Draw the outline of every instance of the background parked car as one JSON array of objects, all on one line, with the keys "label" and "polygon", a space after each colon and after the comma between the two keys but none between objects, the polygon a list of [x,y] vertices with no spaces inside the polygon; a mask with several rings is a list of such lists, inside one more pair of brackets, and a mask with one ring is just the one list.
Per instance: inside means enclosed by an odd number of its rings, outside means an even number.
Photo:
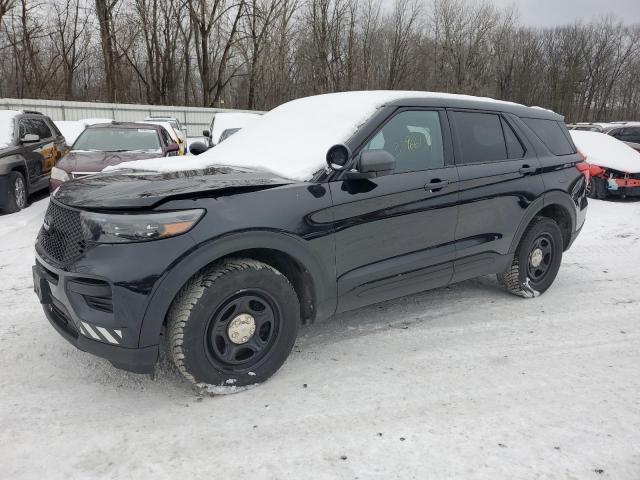
[{"label": "background parked car", "polygon": [[147,120],[143,121],[138,121],[134,123],[147,124],[152,124],[159,125],[164,128],[171,138],[173,142],[177,144],[180,148],[179,155],[185,155],[187,151],[187,145],[186,140],[181,137],[181,132],[177,131],[170,122],[165,121],[153,120]]},{"label": "background parked car", "polygon": [[65,138],[66,144],[70,147],[74,144],[76,140],[82,132],[86,129],[89,124],[82,121],[54,121],[54,123],[59,130]]},{"label": "background parked car", "polygon": [[98,124],[87,127],[77,139],[70,152],[59,161],[51,170],[50,190],[54,190],[66,181],[97,173],[109,166],[132,160],[171,156],[178,155],[179,147],[171,138],[169,134],[162,126],[155,124],[127,123],[112,122],[107,124]]},{"label": "background parked car", "polygon": [[623,142],[635,150],[640,152],[640,122],[617,122],[611,124],[604,128],[603,132]]},{"label": "background parked car", "polygon": [[218,144],[221,140],[221,136],[224,131],[230,129],[241,128],[260,118],[262,114],[254,113],[243,113],[222,112],[214,114],[209,130],[204,130],[203,135],[206,139],[209,148],[210,148]]},{"label": "background parked car", "polygon": [[624,198],[628,196],[640,196],[640,153],[624,142],[618,140],[613,136],[598,132],[573,130],[570,134],[574,142],[585,158],[588,168],[590,179],[587,190],[589,198],[602,199],[610,195]]},{"label": "background parked car", "polygon": [[640,122],[636,122],[620,121],[621,122],[597,123],[579,123],[568,125],[569,130],[587,131],[603,133],[611,136],[625,143],[632,148],[640,152]]},{"label": "background parked car", "polygon": [[187,149],[187,130],[182,126],[180,121],[177,118],[168,116],[149,116],[144,119],[144,121],[149,123],[162,122],[166,122],[170,124],[172,128],[175,132],[180,141],[179,144],[183,149],[183,153],[186,153]]},{"label": "background parked car", "polygon": [[18,211],[26,206],[30,194],[47,187],[51,170],[56,161],[66,153],[67,149],[64,138],[51,119],[37,112],[25,111],[1,110],[0,115],[0,210],[8,213]]}]

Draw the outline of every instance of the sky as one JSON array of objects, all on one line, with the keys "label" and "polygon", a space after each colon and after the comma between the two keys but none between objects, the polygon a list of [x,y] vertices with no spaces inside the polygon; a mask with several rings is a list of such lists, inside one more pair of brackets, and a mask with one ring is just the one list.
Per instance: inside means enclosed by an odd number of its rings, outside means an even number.
[{"label": "sky", "polygon": [[496,6],[505,7],[513,4],[517,6],[521,25],[546,27],[565,24],[581,19],[586,22],[596,20],[609,14],[613,14],[626,23],[640,23],[640,0],[492,0]]}]

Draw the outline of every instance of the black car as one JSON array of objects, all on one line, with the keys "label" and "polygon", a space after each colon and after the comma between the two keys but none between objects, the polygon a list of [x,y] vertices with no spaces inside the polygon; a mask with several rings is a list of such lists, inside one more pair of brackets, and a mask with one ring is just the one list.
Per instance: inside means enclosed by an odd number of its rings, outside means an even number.
[{"label": "black car", "polygon": [[66,153],[67,149],[65,140],[51,119],[37,112],[4,110],[0,112],[0,126],[4,129],[0,133],[0,211],[8,213],[14,212],[26,207],[29,195],[37,191],[48,188],[50,172],[56,161]]},{"label": "black car", "polygon": [[[325,150],[327,162],[303,182],[273,172],[241,165],[211,165],[201,170],[162,173],[125,169],[65,183],[52,199],[37,240],[33,282],[47,317],[58,332],[79,349],[107,358],[116,366],[136,372],[150,372],[158,358],[161,341],[165,337],[175,364],[190,382],[239,387],[264,381],[282,365],[294,345],[300,323],[318,321],[340,312],[493,273],[509,292],[524,297],[538,296],[553,284],[564,253],[579,234],[587,213],[586,176],[580,172],[581,160],[560,115],[545,110],[469,97],[400,93],[366,111],[366,120],[351,131],[344,142]],[[321,130],[305,131],[298,117],[285,126],[286,110],[275,109],[260,120],[271,143],[258,145],[265,152],[271,144],[277,158],[288,155],[303,164],[314,152],[288,151],[294,139],[309,146]],[[233,157],[236,150],[251,147],[249,134],[243,130],[206,154]],[[332,96],[306,103],[303,112],[308,122],[317,121],[310,105],[330,103]],[[349,93],[337,95],[338,104],[348,105]],[[298,168],[280,159],[282,165]]]},{"label": "black car", "polygon": [[603,132],[625,143],[632,148],[640,152],[640,122],[616,122],[611,124],[610,124],[603,128]]}]

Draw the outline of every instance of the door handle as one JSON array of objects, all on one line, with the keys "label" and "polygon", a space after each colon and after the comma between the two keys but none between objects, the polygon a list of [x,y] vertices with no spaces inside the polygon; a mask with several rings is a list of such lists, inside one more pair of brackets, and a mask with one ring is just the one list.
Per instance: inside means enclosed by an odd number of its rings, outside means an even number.
[{"label": "door handle", "polygon": [[430,192],[435,192],[439,191],[443,188],[449,184],[449,180],[436,178],[432,179],[429,183],[425,184],[424,189]]},{"label": "door handle", "polygon": [[535,173],[537,169],[536,167],[532,167],[527,164],[524,164],[519,170],[520,173],[523,174]]}]

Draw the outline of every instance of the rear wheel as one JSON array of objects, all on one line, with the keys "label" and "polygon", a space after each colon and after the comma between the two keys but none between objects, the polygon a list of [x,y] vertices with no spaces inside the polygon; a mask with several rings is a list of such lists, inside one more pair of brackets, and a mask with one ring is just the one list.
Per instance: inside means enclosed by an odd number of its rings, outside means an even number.
[{"label": "rear wheel", "polygon": [[190,280],[177,297],[170,310],[168,320],[168,329],[170,353],[174,362],[183,375],[192,382],[220,386],[244,386],[262,382],[275,373],[288,357],[297,336],[300,312],[299,303],[295,291],[287,278],[269,265],[250,259],[230,259],[208,268]]},{"label": "rear wheel", "polygon": [[538,296],[549,288],[553,282],[558,272],[561,263],[563,250],[563,238],[560,229],[554,220],[544,217],[535,217],[526,230],[519,244],[510,267],[506,272],[498,274],[498,280],[510,293],[527,298]]},{"label": "rear wheel", "polygon": [[8,187],[7,198],[7,203],[3,210],[7,213],[11,213],[19,211],[27,206],[28,192],[26,182],[24,176],[19,172],[11,172],[8,176],[7,189]]},{"label": "rear wheel", "polygon": [[587,186],[587,194],[589,198],[596,199],[605,199],[608,193],[606,180],[596,177],[592,177],[589,182]]}]

